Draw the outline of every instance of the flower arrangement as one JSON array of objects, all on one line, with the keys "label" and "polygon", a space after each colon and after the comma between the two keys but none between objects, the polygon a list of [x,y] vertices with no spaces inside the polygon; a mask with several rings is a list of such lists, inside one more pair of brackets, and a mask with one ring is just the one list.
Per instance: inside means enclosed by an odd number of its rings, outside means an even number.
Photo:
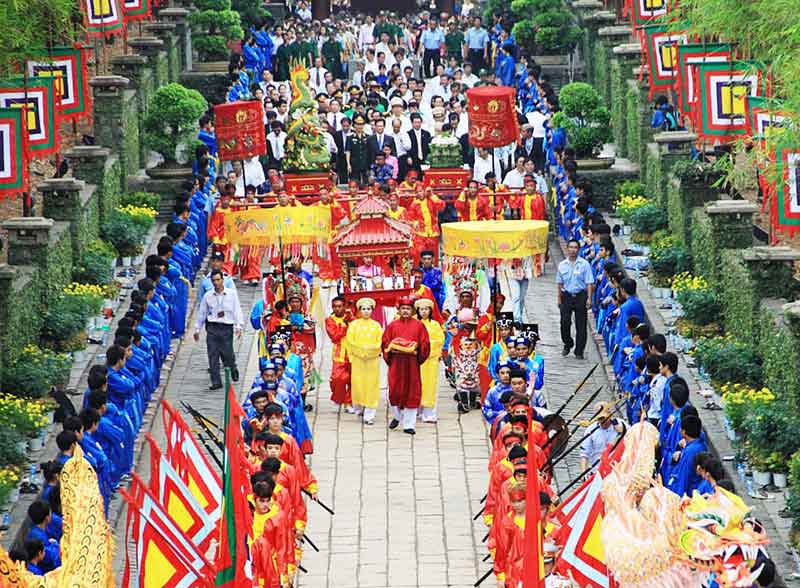
[{"label": "flower arrangement", "polygon": [[625,224],[629,224],[634,211],[649,204],[649,201],[644,196],[638,195],[621,195],[617,201],[616,206],[616,214],[622,219]]},{"label": "flower arrangement", "polygon": [[98,285],[73,282],[64,288],[63,292],[65,296],[75,299],[78,304],[82,304],[90,316],[98,314],[101,310],[106,288]]},{"label": "flower arrangement", "polygon": [[750,411],[761,405],[770,403],[775,400],[775,395],[766,387],[758,388],[738,383],[726,383],[719,388],[723,401],[725,414],[733,429],[741,429],[745,418]]},{"label": "flower arrangement", "polygon": [[45,400],[30,401],[24,398],[3,393],[0,397],[0,426],[15,429],[23,435],[29,437],[35,437],[50,424],[48,413],[53,406]]},{"label": "flower arrangement", "polygon": [[161,199],[159,194],[140,191],[138,192],[127,193],[120,196],[119,203],[121,207],[132,205],[132,206],[149,208],[155,211],[159,209]]},{"label": "flower arrangement", "polygon": [[698,342],[693,354],[696,360],[706,371],[713,381],[746,384],[752,386],[761,386],[763,375],[762,361],[756,351],[756,346],[751,342],[735,341],[731,335],[702,339]]},{"label": "flower arrangement", "polygon": [[21,478],[20,470],[17,466],[9,465],[0,468],[0,505],[6,505],[13,489],[18,486]]},{"label": "flower arrangement", "polygon": [[681,272],[674,276],[671,281],[671,286],[673,291],[677,295],[684,291],[704,289],[708,288],[708,283],[704,277],[700,276],[695,276],[688,272]]},{"label": "flower arrangement", "polygon": [[[16,359],[7,363],[3,369],[3,377],[4,391],[12,392],[17,395],[29,398],[43,398],[53,386],[64,386],[68,380],[70,367],[70,361],[67,355],[38,347],[34,345],[26,345]],[[5,463],[0,457],[0,463]]]},{"label": "flower arrangement", "polygon": [[143,228],[145,233],[154,225],[157,214],[157,210],[144,206],[138,206],[130,204],[129,205],[121,206],[114,208],[117,212],[128,217],[131,222]]}]

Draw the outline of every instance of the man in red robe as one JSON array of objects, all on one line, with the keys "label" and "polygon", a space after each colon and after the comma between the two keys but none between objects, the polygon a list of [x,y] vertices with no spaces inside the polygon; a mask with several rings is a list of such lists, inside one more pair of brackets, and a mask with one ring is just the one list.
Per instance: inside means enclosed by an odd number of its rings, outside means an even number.
[{"label": "man in red robe", "polygon": [[546,204],[544,197],[537,192],[537,186],[535,178],[531,175],[526,175],[524,179],[524,193],[513,197],[510,203],[510,208],[519,210],[519,218],[523,220],[545,220]]},{"label": "man in red robe", "polygon": [[398,302],[398,317],[385,328],[382,341],[384,359],[389,367],[388,373],[389,389],[389,401],[395,416],[389,426],[390,430],[396,428],[402,419],[404,433],[414,435],[417,412],[421,399],[421,384],[420,365],[426,361],[430,352],[430,342],[427,330],[423,324],[413,316],[413,299],[404,295]]},{"label": "man in red robe", "polygon": [[321,187],[320,192],[320,200],[312,206],[328,211],[330,218],[330,234],[327,244],[324,245],[325,252],[322,257],[317,253],[318,249],[315,249],[314,260],[317,264],[319,269],[319,276],[325,286],[330,286],[335,281],[342,277],[341,263],[332,244],[338,229],[349,222],[349,213],[341,204],[333,200],[331,193],[327,188]]},{"label": "man in red robe", "polygon": [[352,315],[346,307],[346,302],[343,297],[337,296],[332,301],[332,307],[333,313],[325,319],[325,329],[333,345],[332,356],[332,367],[330,380],[331,396],[331,401],[339,405],[345,405],[345,410],[350,409],[351,400],[350,385],[350,365],[343,343]]},{"label": "man in red robe", "polygon": [[433,194],[431,189],[426,190],[419,186],[415,195],[415,199],[408,206],[406,212],[406,218],[414,227],[416,232],[414,254],[414,259],[417,263],[422,251],[429,250],[434,253],[434,264],[438,258],[438,246],[440,231],[438,220],[438,213],[444,209],[445,203]]},{"label": "man in red robe", "polygon": [[234,265],[231,245],[228,240],[225,233],[225,215],[234,211],[230,206],[235,192],[235,186],[232,184],[226,184],[220,197],[219,203],[216,207],[208,223],[207,234],[210,241],[213,245],[215,252],[222,252],[225,256],[225,261],[222,268],[225,273],[232,276],[234,272]]},{"label": "man in red robe", "polygon": [[432,310],[431,318],[441,324],[445,321],[438,307],[438,304],[431,288],[426,285],[422,282],[424,275],[424,271],[422,267],[418,266],[418,267],[413,268],[411,273],[413,290],[412,295],[416,300],[423,299],[428,299],[434,303]]},{"label": "man in red robe", "polygon": [[459,217],[459,221],[468,221],[487,220],[492,218],[493,213],[490,202],[486,196],[479,194],[479,186],[478,182],[474,180],[470,180],[467,187],[458,197],[455,204]]}]

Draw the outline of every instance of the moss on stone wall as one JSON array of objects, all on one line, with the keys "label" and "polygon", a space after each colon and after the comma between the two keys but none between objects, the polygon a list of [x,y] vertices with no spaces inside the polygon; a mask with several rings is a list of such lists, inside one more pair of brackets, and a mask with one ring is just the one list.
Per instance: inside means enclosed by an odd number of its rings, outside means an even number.
[{"label": "moss on stone wall", "polygon": [[607,47],[601,42],[597,42],[594,47],[594,86],[600,92],[603,97],[605,104],[611,104],[610,99],[611,99],[609,87],[609,56]]},{"label": "moss on stone wall", "polygon": [[626,103],[625,99],[626,87],[625,81],[622,78],[621,66],[617,60],[612,60],[610,70],[611,102],[612,127],[614,140],[616,147],[616,155],[620,157],[626,157],[628,153],[627,142],[626,117]]},{"label": "moss on stone wall", "polygon": [[711,220],[702,208],[697,208],[692,211],[692,219],[690,231],[690,246],[694,267],[694,273],[703,276],[712,287],[716,287],[719,275],[719,250],[713,238]]},{"label": "moss on stone wall", "polygon": [[628,158],[635,163],[641,163],[641,152],[642,148],[641,141],[642,135],[640,110],[641,106],[640,101],[640,92],[636,83],[629,83],[627,87],[626,100],[626,123]]},{"label": "moss on stone wall", "polygon": [[720,255],[720,298],[722,306],[723,322],[725,330],[741,340],[754,340],[756,334],[757,316],[757,310],[760,299],[756,292],[759,286],[753,282],[745,264],[742,259],[741,251],[735,250],[723,250]]},{"label": "moss on stone wall", "polygon": [[763,304],[758,319],[758,332],[759,352],[763,360],[764,384],[780,398],[789,399],[795,408],[800,407],[800,364],[800,354],[798,350],[798,340],[790,327],[783,318]]}]

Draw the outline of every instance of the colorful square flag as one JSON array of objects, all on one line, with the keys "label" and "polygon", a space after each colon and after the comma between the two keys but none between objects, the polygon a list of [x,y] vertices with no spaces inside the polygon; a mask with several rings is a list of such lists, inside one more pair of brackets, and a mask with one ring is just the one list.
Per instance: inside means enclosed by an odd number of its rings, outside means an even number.
[{"label": "colorful square flag", "polygon": [[0,80],[0,108],[18,108],[23,109],[28,133],[28,148],[33,156],[49,155],[58,149],[58,135],[60,123],[60,117],[58,111],[60,100],[56,90],[55,79],[51,77],[24,78],[20,76]]},{"label": "colorful square flag", "polygon": [[43,78],[51,76],[54,80],[54,87],[60,98],[58,109],[62,117],[66,120],[78,118],[88,114],[90,110],[90,94],[88,90],[87,59],[86,48],[80,47],[55,47],[38,57],[27,61],[27,76]]},{"label": "colorful square flag", "polygon": [[708,139],[718,142],[726,142],[737,136],[745,134],[747,125],[747,97],[763,96],[765,92],[765,75],[762,64],[738,61],[729,63],[699,63],[693,66],[695,70],[695,79],[699,97],[697,110],[692,112],[696,131],[701,139]]},{"label": "colorful square flag", "polygon": [[784,148],[777,148],[775,154],[775,158],[779,178],[775,187],[775,195],[773,215],[775,228],[792,234],[800,230],[800,149]]},{"label": "colorful square flag", "polygon": [[652,25],[642,28],[642,38],[650,75],[650,100],[656,92],[662,92],[672,89],[678,76],[678,47],[687,44],[690,36],[684,31],[669,31],[666,26]]},{"label": "colorful square flag", "polygon": [[151,4],[150,0],[122,0],[122,9],[124,20],[127,26],[128,23],[144,19],[150,18],[151,14]]},{"label": "colorful square flag", "polygon": [[15,198],[17,194],[27,190],[28,180],[27,158],[26,149],[27,133],[23,125],[23,110],[16,108],[0,108],[0,196],[9,195]]},{"label": "colorful square flag", "polygon": [[628,11],[631,17],[632,23],[634,27],[641,25],[650,23],[656,19],[666,16],[669,11],[669,6],[670,0],[630,0]]},{"label": "colorful square flag", "polygon": [[120,0],[82,0],[84,11],[86,29],[88,37],[103,37],[112,35],[122,33],[124,29],[124,20],[120,4]]},{"label": "colorful square flag", "polygon": [[685,114],[690,114],[697,97],[694,82],[694,73],[693,66],[699,63],[724,63],[732,60],[732,52],[730,46],[722,43],[704,44],[690,44],[677,45],[677,66],[678,74],[675,89],[678,96],[678,102],[679,110]]}]

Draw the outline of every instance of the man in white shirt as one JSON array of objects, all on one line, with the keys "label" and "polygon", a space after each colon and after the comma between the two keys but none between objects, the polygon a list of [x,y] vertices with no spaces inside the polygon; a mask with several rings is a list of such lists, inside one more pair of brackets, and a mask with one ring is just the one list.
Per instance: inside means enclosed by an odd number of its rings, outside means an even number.
[{"label": "man in white shirt", "polygon": [[352,84],[363,88],[364,81],[365,67],[365,60],[359,58],[356,62],[356,70],[353,74],[352,79]]},{"label": "man in white shirt", "polygon": [[310,23],[312,19],[312,12],[305,3],[301,1],[298,6],[297,13],[298,18],[305,23]]},{"label": "man in white shirt", "polygon": [[359,35],[358,40],[359,48],[363,51],[364,49],[373,45],[375,41],[373,35],[374,24],[372,16],[367,15],[366,20],[359,28]]},{"label": "man in white shirt", "polygon": [[264,69],[262,73],[262,80],[259,82],[259,86],[266,96],[269,95],[268,86],[274,85],[274,80],[272,72],[268,69]]},{"label": "man in white shirt", "polygon": [[279,25],[275,27],[275,31],[269,34],[269,36],[272,41],[272,46],[271,55],[273,59],[276,54],[279,47],[284,44],[283,33],[283,28]]},{"label": "man in white shirt", "polygon": [[283,130],[282,124],[278,121],[274,121],[271,127],[271,131],[267,136],[269,162],[270,166],[279,166],[285,154],[285,148],[286,134]]},{"label": "man in white shirt", "polygon": [[411,68],[411,72],[413,76],[413,65],[412,63],[405,54],[404,48],[396,48],[394,55],[396,63],[399,65],[401,72],[405,72],[406,68]]},{"label": "man in white shirt", "polygon": [[524,168],[525,160],[524,156],[518,156],[516,159],[516,166],[508,172],[502,182],[506,187],[513,188],[523,188],[524,186],[525,166]]},{"label": "man in white shirt", "polygon": [[378,62],[375,56],[376,52],[372,49],[367,49],[366,54],[366,59],[364,69],[364,73],[371,72],[376,76],[377,76],[379,72],[378,66]]},{"label": "man in white shirt", "polygon": [[201,328],[205,325],[207,336],[207,351],[211,383],[209,387],[212,390],[222,389],[222,385],[219,362],[221,358],[225,367],[230,368],[232,380],[238,381],[239,374],[233,349],[233,338],[234,332],[237,338],[241,337],[244,321],[244,317],[236,289],[230,289],[225,287],[223,274],[221,270],[213,270],[210,275],[213,288],[204,295],[197,311],[197,318],[193,337],[195,341],[199,341]]},{"label": "man in white shirt", "polygon": [[341,122],[345,115],[341,111],[341,103],[336,99],[331,99],[328,104],[329,111],[326,115],[327,123],[336,131],[341,130]]},{"label": "man in white shirt", "polygon": [[486,185],[486,174],[494,171],[495,176],[502,176],[502,171],[499,159],[495,157],[494,166],[492,160],[492,155],[486,148],[479,148],[475,154],[475,159],[473,169],[473,174],[472,179],[476,180],[482,185]]},{"label": "man in white shirt", "polygon": [[325,77],[328,72],[323,66],[321,57],[316,57],[314,61],[314,66],[308,70],[309,78],[309,85],[314,94],[324,93],[326,85]]},{"label": "man in white shirt", "polygon": [[[393,137],[397,151],[397,158],[399,160],[405,156],[411,148],[411,141],[407,131],[412,128],[410,121],[406,118],[392,118],[391,123],[392,131],[389,135]],[[408,124],[407,128],[403,125],[404,121]]]},{"label": "man in white shirt", "polygon": [[472,63],[466,62],[463,67],[463,73],[461,81],[468,87],[471,88],[475,86],[481,79],[473,73],[472,68]]}]

